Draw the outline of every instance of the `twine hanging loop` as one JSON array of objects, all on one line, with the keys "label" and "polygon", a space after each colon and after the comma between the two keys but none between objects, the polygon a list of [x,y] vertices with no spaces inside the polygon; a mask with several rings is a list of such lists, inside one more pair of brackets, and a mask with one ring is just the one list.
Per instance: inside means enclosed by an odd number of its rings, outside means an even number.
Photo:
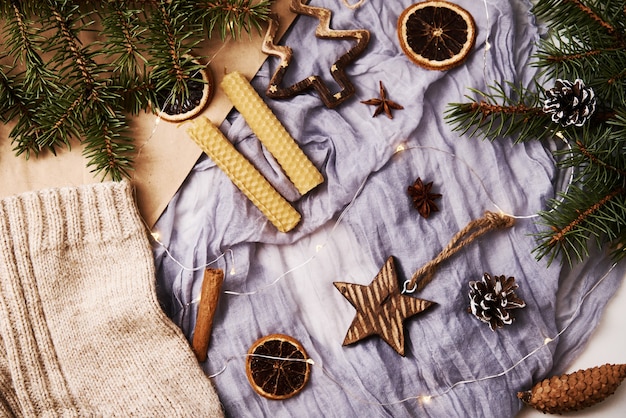
[{"label": "twine hanging loop", "polygon": [[481,236],[491,231],[512,227],[516,220],[511,216],[501,213],[486,211],[483,217],[470,221],[466,226],[453,237],[449,243],[439,254],[436,258],[432,260],[416,271],[405,285],[405,291],[411,293],[423,289],[427,284],[431,282],[440,264],[455,254],[464,247],[468,245]]}]

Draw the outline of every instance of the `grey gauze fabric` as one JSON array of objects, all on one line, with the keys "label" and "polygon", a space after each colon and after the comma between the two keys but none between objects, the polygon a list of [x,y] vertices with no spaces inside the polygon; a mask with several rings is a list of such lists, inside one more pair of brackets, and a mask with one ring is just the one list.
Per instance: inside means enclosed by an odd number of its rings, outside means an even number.
[{"label": "grey gauze fabric", "polygon": [[[532,250],[537,244],[532,235],[543,228],[535,216],[559,190],[561,177],[547,144],[535,142],[514,145],[510,137],[491,142],[462,137],[443,121],[447,103],[466,101],[471,88],[485,90],[487,85],[507,81],[528,84],[536,70],[529,63],[540,32],[525,0],[456,1],[474,16],[478,33],[475,47],[464,64],[447,72],[429,71],[415,65],[402,53],[396,34],[397,17],[412,1],[366,0],[360,8],[351,11],[336,0],[312,0],[309,5],[328,8],[333,11],[332,29],[366,28],[372,35],[368,49],[347,71],[356,86],[356,96],[333,110],[325,108],[314,91],[286,100],[265,100],[325,177],[324,184],[301,198],[236,111],[221,127],[223,132],[301,212],[303,221],[292,233],[279,233],[208,158],[201,158],[155,227],[172,257],[160,245],[154,247],[163,306],[191,339],[204,265],[225,269],[226,279],[214,323],[205,372],[211,375],[228,415],[236,417],[351,416],[513,417],[522,406],[515,394],[552,372],[561,371],[573,360],[595,326],[606,302],[620,282],[623,271],[613,270],[590,294],[586,294],[611,267],[607,254],[597,254],[588,262],[572,270],[534,259]],[[401,283],[440,252],[456,232],[488,210],[520,216],[513,228],[486,234],[441,265],[433,281],[415,296],[437,304],[405,322],[406,356],[402,358],[378,336],[343,348],[342,342],[356,311],[333,286],[334,280],[369,285],[389,255],[394,255]],[[315,362],[309,384],[300,394],[286,401],[270,401],[258,395],[247,382],[244,355],[256,339],[271,333],[285,333],[299,340]],[[527,308],[515,311],[515,323],[495,332],[468,313],[468,281],[479,280],[484,272],[515,277]],[[319,40],[313,35],[318,20],[301,15],[282,42],[294,48],[294,59],[284,84],[318,73],[329,80],[329,66],[352,45],[349,41]],[[433,191],[444,195],[437,201],[440,211],[423,220],[412,207],[406,189],[418,177],[433,184]],[[384,115],[372,118],[373,108],[359,102],[378,96],[378,81],[382,81],[390,98],[404,106],[391,120]],[[252,82],[262,95],[278,62],[270,57]],[[402,143],[406,151],[395,152]],[[544,346],[547,337],[556,339]]]}]

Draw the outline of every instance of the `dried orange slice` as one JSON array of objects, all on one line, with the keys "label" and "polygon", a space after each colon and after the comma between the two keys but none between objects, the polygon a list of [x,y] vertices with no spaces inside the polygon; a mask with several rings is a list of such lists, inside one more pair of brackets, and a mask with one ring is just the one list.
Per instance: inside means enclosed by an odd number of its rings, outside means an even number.
[{"label": "dried orange slice", "polygon": [[310,372],[310,365],[308,357],[302,345],[292,337],[281,334],[271,334],[256,341],[249,349],[246,365],[246,372],[249,382],[257,393],[269,399],[278,400],[290,398],[301,391],[309,380]]},{"label": "dried orange slice", "polygon": [[159,111],[159,116],[163,119],[170,122],[181,122],[196,117],[206,108],[212,97],[215,89],[212,75],[208,65],[192,73],[187,83],[188,96],[183,98],[181,93],[177,97],[171,98],[171,90],[167,89],[160,91],[157,98]]},{"label": "dried orange slice", "polygon": [[398,20],[398,37],[403,51],[414,63],[431,70],[448,70],[462,63],[466,58],[474,45],[476,36],[476,28],[474,20],[469,12],[455,4],[441,0],[431,0],[412,5],[403,11]]}]

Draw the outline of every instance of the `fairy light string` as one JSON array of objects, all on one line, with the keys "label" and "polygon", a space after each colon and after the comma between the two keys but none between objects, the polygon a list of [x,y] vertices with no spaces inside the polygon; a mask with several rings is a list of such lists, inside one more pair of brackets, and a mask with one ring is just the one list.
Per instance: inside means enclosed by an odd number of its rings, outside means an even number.
[{"label": "fairy light string", "polygon": [[[499,212],[515,219],[529,219],[539,217],[537,213],[530,215],[514,215],[508,214],[494,201],[480,176],[467,161],[451,152],[429,146],[408,146],[402,144],[395,148],[394,154],[415,149],[431,150],[444,153],[460,161],[479,182],[489,200]],[[273,287],[292,273],[314,261],[321,250],[326,247],[328,241],[317,245],[313,254],[302,263],[282,273],[271,282],[256,290],[245,292],[239,292],[232,290],[223,290],[225,294],[237,296],[250,296]],[[230,252],[233,258],[233,265],[230,274],[234,275],[236,271],[234,266],[234,253],[229,249],[210,262],[197,266],[186,266],[178,260],[170,251],[167,246],[160,241],[158,232],[152,231],[150,235],[156,244],[163,248],[166,255],[183,270],[190,271],[198,271],[210,266],[224,257],[226,252]],[[346,212],[350,209],[365,186],[369,178],[369,175],[360,185],[351,201],[341,213],[329,235],[329,239],[340,224]],[[138,150],[137,156],[139,156],[156,132],[161,119],[161,112],[156,117],[151,133]],[[487,32],[483,56],[483,74],[486,79],[487,53],[491,47],[489,30]],[[360,0],[352,4],[347,0],[341,0],[346,8],[353,9],[359,8],[366,0]],[[410,293],[409,286],[415,288],[417,277],[415,276],[404,284],[404,291]],[[487,0],[483,0],[485,16],[488,28],[491,21]],[[211,56],[206,65],[208,66],[213,59],[224,49],[227,44],[228,38],[215,53]],[[565,142],[571,150],[571,144],[557,131],[557,136]],[[184,305],[188,306],[199,302],[198,298]],[[573,180],[573,172],[567,186],[568,189]],[[149,230],[151,229],[144,220],[145,227]]]},{"label": "fairy light string", "polygon": [[[498,373],[487,375],[474,379],[460,380],[437,392],[417,395],[382,403],[369,400],[355,393],[344,383],[335,378],[327,369],[318,364],[312,359],[301,359],[285,358],[253,354],[246,354],[228,358],[221,369],[207,376],[215,379],[225,371],[232,360],[255,356],[284,361],[304,361],[311,365],[320,369],[325,376],[356,402],[377,406],[391,406],[409,402],[417,402],[423,406],[429,404],[433,399],[447,395],[458,387],[481,382],[505,376],[555,341],[568,330],[575,321],[585,301],[600,285],[609,275],[618,264],[614,263],[604,275],[583,295],[565,326],[553,336],[543,337],[541,344],[507,368]],[[326,240],[321,244],[316,245],[312,253],[306,260],[284,272],[267,284],[255,290],[247,292],[240,292],[225,289],[222,293],[234,296],[251,296],[274,287],[293,273],[313,262],[327,245],[349,210],[354,205],[369,179],[368,175],[359,186],[353,197],[340,214],[334,224]],[[430,150],[446,154],[465,166],[470,174],[475,177],[484,191],[487,198],[500,214],[515,219],[528,219],[537,218],[540,214],[520,215],[510,215],[505,213],[492,197],[482,179],[469,163],[454,153],[431,146],[423,146],[402,144],[395,148],[394,154],[414,150]],[[152,232],[151,236],[155,243],[163,248],[165,254],[184,271],[195,271],[202,270],[225,258],[227,253],[231,254],[232,268],[229,274],[236,275],[234,253],[230,248],[214,259],[204,264],[196,266],[187,266],[177,260],[165,244],[161,242],[158,232]],[[429,267],[425,266],[414,274],[411,280],[407,280],[404,285],[404,292],[409,293],[423,288],[428,281],[421,280],[419,287],[417,281]],[[488,68],[487,64],[488,54],[491,48],[490,35],[487,31],[483,52],[483,76],[486,83]],[[152,132],[138,151],[138,155],[154,135],[162,118],[157,114]],[[346,0],[342,0],[344,5],[350,9],[358,9],[366,0],[360,0],[355,3],[351,4]],[[488,28],[491,22],[487,3],[487,0],[483,0]],[[181,306],[183,310],[200,301],[199,297]],[[571,146],[565,137],[557,131],[557,135],[571,151]],[[574,180],[574,174],[571,170],[565,192],[570,187]],[[224,45],[214,56],[223,49]]]},{"label": "fairy light string", "polygon": [[[326,242],[316,246],[316,252],[301,264],[290,269],[280,275],[270,283],[257,290],[248,292],[238,292],[230,290],[224,290],[225,294],[244,296],[249,296],[272,287],[293,272],[305,266],[316,259],[318,253],[326,246]],[[226,253],[223,253],[214,260],[200,266],[190,267],[184,265],[175,258],[166,245],[160,241],[158,232],[151,232],[150,234],[156,244],[160,246],[164,249],[166,255],[176,263],[182,270],[193,271],[201,270],[213,264],[223,257]],[[345,214],[354,203],[364,187],[368,179],[366,178],[359,187],[353,198],[341,214],[337,220],[330,235],[332,235],[334,231],[340,224]],[[448,154],[459,159],[479,181],[486,193],[489,199],[500,212],[504,213],[491,197],[481,178],[466,161],[451,153]],[[157,130],[162,117],[162,109],[157,115],[151,133],[140,147],[136,156],[139,157],[144,147],[150,142]],[[483,59],[483,73],[486,78],[486,72],[487,52],[491,47],[489,40],[490,36],[487,31]],[[396,148],[395,153],[412,149],[430,149],[442,152],[448,152],[432,147],[417,146],[407,147],[402,145]],[[342,0],[345,7],[353,10],[362,6],[366,0],[359,0],[355,3],[350,4],[348,0]],[[230,38],[230,34],[228,39],[222,43],[221,47],[211,56],[206,65],[208,66],[216,56],[218,56],[226,46]],[[483,0],[487,23],[487,27],[490,27],[490,17],[487,2],[487,0]],[[515,218],[535,217],[536,215],[519,216],[509,215]],[[186,306],[200,301],[198,299],[186,304]],[[142,217],[142,220],[149,231],[150,228]],[[234,263],[230,274],[235,274]],[[408,285],[405,282],[405,291]],[[232,250],[226,250],[232,253]]]},{"label": "fairy light string", "polygon": [[[486,31],[485,45],[483,49],[483,81],[485,85],[489,85],[488,84],[487,80],[493,80],[493,77],[487,77],[488,64],[487,66],[488,58],[488,53],[491,49],[490,34],[490,30]],[[483,0],[484,7],[486,19],[486,27],[491,29],[491,20],[487,0]]]},{"label": "fairy light string", "polygon": [[[341,212],[325,240],[321,243],[316,245],[307,258],[301,263],[286,270],[265,285],[251,291],[241,292],[230,289],[222,290],[224,294],[235,296],[251,296],[270,289],[289,277],[297,271],[305,267],[317,259],[323,249],[325,249],[350,209],[354,206],[370,178],[374,173],[370,173],[360,184],[350,201]],[[484,220],[480,218],[473,223],[472,222],[451,241],[460,241],[453,248],[442,251],[441,258],[437,258],[417,271],[412,278],[404,283],[404,293],[416,292],[417,280],[427,272],[426,279],[419,288],[423,288],[432,278],[436,266],[455,253],[480,235],[490,231],[492,227],[481,224]],[[441,153],[461,163],[476,180],[482,189],[489,203],[497,209],[498,213],[490,216],[501,217],[505,225],[511,226],[510,219],[529,219],[539,217],[539,214],[529,215],[520,215],[505,213],[494,200],[482,179],[473,167],[464,159],[454,153],[431,146],[409,145],[402,143],[394,148],[393,155],[419,150],[426,150]],[[210,262],[197,266],[187,266],[180,262],[160,240],[158,233],[153,232],[151,236],[156,243],[163,248],[166,255],[184,271],[199,271],[215,263],[230,252],[232,256],[231,276],[235,274],[234,253],[229,249]],[[185,307],[198,303],[201,299],[197,298],[187,303]],[[573,177],[573,173],[569,179],[566,189],[570,187]]]},{"label": "fairy light string", "polygon": [[[235,274],[235,267],[234,252],[230,249],[228,249],[214,259],[202,265],[196,266],[187,266],[182,263],[173,255],[169,249],[160,239],[160,235],[158,231],[154,231],[142,215],[140,213],[140,219],[153,242],[163,249],[168,258],[180,267],[181,270],[194,272],[195,271],[203,270],[219,261],[220,259],[225,258],[227,253],[231,253],[232,265],[231,274]],[[164,110],[160,109],[155,116],[153,124],[149,134],[137,149],[136,159],[139,159],[144,149],[153,139],[163,118]],[[232,39],[232,35],[229,34],[222,43],[215,53],[210,56],[205,65],[207,69],[213,61],[224,49]],[[188,308],[201,300],[198,296],[196,299],[183,304],[176,297],[176,301],[182,305],[177,313]],[[135,202],[138,202],[137,188],[133,186],[132,191]],[[137,171],[134,171],[131,180],[133,182],[137,180]],[[166,104],[173,96],[173,90],[165,100]]]},{"label": "fairy light string", "polygon": [[324,375],[337,386],[349,397],[355,401],[364,404],[384,407],[398,405],[408,402],[416,401],[423,406],[428,405],[434,399],[445,396],[453,391],[458,387],[504,377],[511,372],[552,343],[557,342],[559,338],[567,331],[577,318],[586,300],[606,279],[616,267],[618,263],[613,263],[604,275],[588,290],[582,295],[574,311],[565,325],[557,333],[552,336],[544,337],[538,346],[519,359],[509,367],[500,372],[472,379],[461,380],[454,383],[439,392],[426,393],[395,400],[390,400],[386,402],[374,402],[354,393],[345,383],[336,378],[324,367],[320,365],[311,358],[305,359],[299,359],[278,357],[254,354],[246,354],[238,356],[233,356],[227,359],[221,368],[217,371],[209,374],[208,377],[213,379],[218,377],[226,371],[229,363],[234,360],[249,357],[261,357],[275,360],[286,361],[294,361],[305,362],[320,369]]},{"label": "fairy light string", "polygon": [[[334,377],[330,371],[318,364],[313,359],[308,359],[309,364],[320,369],[325,376],[355,401],[369,405],[386,406],[391,406],[413,401],[425,406],[435,398],[444,396],[460,386],[489,380],[505,376],[551,343],[555,342],[561,335],[567,331],[578,315],[583,303],[592,292],[605,280],[617,264],[613,264],[609,270],[581,299],[569,321],[558,333],[550,337],[542,337],[541,344],[507,368],[498,373],[492,374],[478,378],[459,381],[436,393],[422,394],[383,403],[371,401],[353,392],[344,384]],[[321,244],[315,245],[311,255],[303,262],[285,271],[269,283],[255,290],[247,292],[238,292],[231,290],[226,290],[222,293],[234,296],[251,296],[275,286],[300,269],[306,266],[318,257],[322,250],[325,249],[350,209],[354,206],[370,178],[371,174],[364,179],[350,201],[339,215],[325,241]],[[488,201],[499,210],[501,214],[516,219],[526,219],[536,217],[540,215],[506,215],[492,197],[482,179],[467,161],[454,153],[431,146],[409,145],[403,143],[394,148],[393,155],[418,150],[428,150],[440,153],[461,163],[476,180],[485,193]],[[233,253],[232,250],[228,250],[210,262],[200,266],[186,266],[176,260],[168,249],[164,246],[167,255],[183,270],[197,271],[223,258],[227,252]],[[228,365],[231,361],[249,356],[255,356],[255,354],[246,354],[228,358],[221,369],[207,375],[211,378],[216,378],[227,370]],[[187,309],[192,305],[199,302],[199,297],[183,305],[181,309]],[[416,290],[408,288],[411,281],[407,281],[404,289],[408,292]],[[569,175],[567,189],[573,180],[573,175]],[[286,361],[291,361],[294,359],[282,358],[275,358]],[[566,143],[566,139],[562,138]]]}]

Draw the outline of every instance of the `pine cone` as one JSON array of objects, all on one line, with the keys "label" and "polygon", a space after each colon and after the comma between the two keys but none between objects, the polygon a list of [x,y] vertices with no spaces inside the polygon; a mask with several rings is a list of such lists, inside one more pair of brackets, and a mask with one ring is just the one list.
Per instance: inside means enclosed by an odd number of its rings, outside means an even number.
[{"label": "pine cone", "polygon": [[502,327],[506,324],[511,324],[514,319],[510,312],[510,310],[526,306],[524,301],[518,298],[514,291],[519,287],[515,282],[514,277],[496,276],[493,279],[488,273],[484,273],[481,281],[472,281],[469,283],[470,289],[469,295],[470,301],[470,306],[468,311],[482,321],[489,324],[492,330]]},{"label": "pine cone", "polygon": [[577,371],[573,373],[556,376],[546,379],[534,385],[530,391],[518,392],[517,397],[530,406],[544,413],[558,414],[576,411],[589,407],[604,400],[614,392],[626,376],[626,364],[605,364],[605,365]]},{"label": "pine cone", "polygon": [[581,126],[588,120],[595,111],[597,99],[592,88],[585,86],[582,80],[576,79],[573,83],[567,80],[557,79],[554,88],[547,90],[543,108],[544,113],[551,114],[552,122],[558,123],[565,127],[570,125]]}]

